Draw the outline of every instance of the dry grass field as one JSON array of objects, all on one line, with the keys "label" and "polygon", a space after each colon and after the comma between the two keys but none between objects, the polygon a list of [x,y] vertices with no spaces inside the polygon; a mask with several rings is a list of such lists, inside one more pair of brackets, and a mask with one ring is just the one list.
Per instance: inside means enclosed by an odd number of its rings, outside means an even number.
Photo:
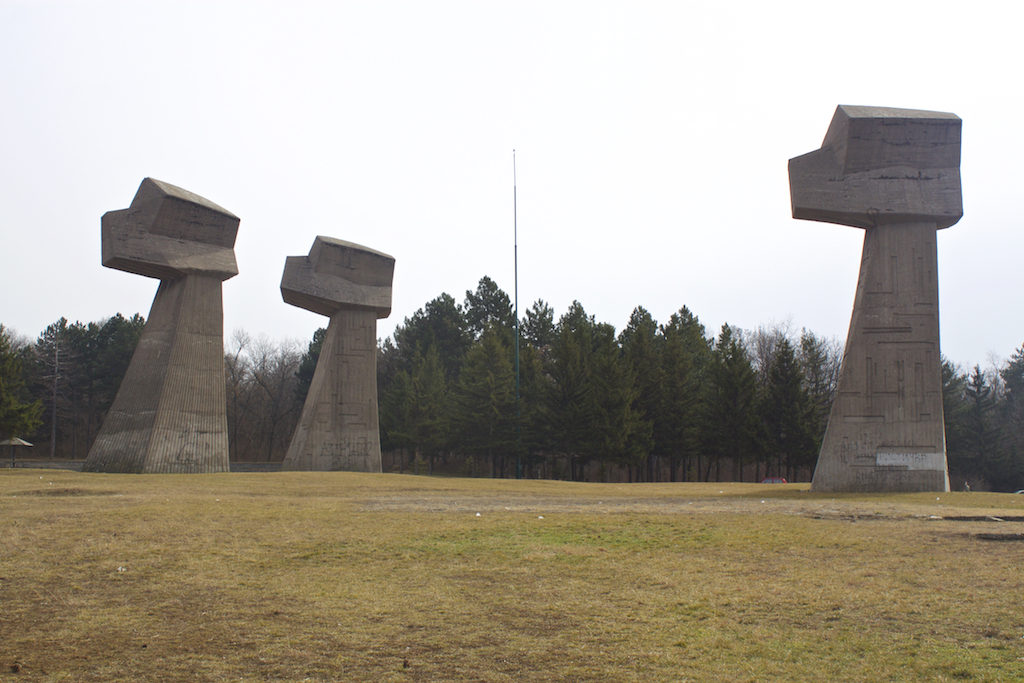
[{"label": "dry grass field", "polygon": [[812,495],[806,485],[616,484],[454,479],[338,473],[281,473],[202,475],[101,475],[49,470],[0,470],[0,680],[489,681],[1024,680],[1024,496],[977,493],[852,496]]}]

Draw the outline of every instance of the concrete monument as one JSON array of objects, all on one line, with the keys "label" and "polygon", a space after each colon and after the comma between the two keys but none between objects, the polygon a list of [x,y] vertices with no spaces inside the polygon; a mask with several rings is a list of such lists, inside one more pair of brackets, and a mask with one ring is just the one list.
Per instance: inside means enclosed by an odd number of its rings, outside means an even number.
[{"label": "concrete monument", "polygon": [[222,282],[238,273],[233,248],[240,219],[206,199],[175,186],[146,177],[141,184],[129,208],[105,213],[102,218],[102,265],[161,280],[148,319],[116,398],[88,455],[85,471],[187,473],[229,471],[223,339]]},{"label": "concrete monument", "polygon": [[390,315],[394,259],[390,256],[346,241],[317,236],[307,256],[287,257],[281,284],[282,297],[287,303],[330,317],[319,358],[299,422],[282,465],[284,470],[336,470],[381,472],[376,363],[376,320]]},{"label": "concrete monument", "polygon": [[816,491],[949,491],[945,445],[940,361],[936,231],[955,224],[962,215],[960,164],[961,119],[948,113],[876,107],[838,106],[821,148],[788,161],[793,217],[865,228],[861,267],[838,386],[811,487]]}]

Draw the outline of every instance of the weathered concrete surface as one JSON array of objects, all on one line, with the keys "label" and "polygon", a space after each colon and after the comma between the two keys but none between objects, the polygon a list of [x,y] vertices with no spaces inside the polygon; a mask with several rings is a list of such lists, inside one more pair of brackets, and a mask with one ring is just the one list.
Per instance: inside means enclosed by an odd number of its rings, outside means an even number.
[{"label": "weathered concrete surface", "polygon": [[391,256],[345,241],[318,235],[306,257],[287,257],[281,284],[282,295],[285,302],[331,317],[303,411],[282,465],[284,470],[335,470],[381,472],[381,466],[376,365],[376,320],[390,315],[394,261]]},{"label": "weathered concrete surface", "polygon": [[812,491],[948,491],[940,360],[936,230],[956,223],[962,215],[959,166],[961,122],[954,114],[903,109],[839,106],[820,150],[789,160],[793,217],[866,228],[860,273],[837,392],[812,482]]},{"label": "weathered concrete surface", "polygon": [[83,466],[86,471],[192,473],[229,471],[223,336],[222,282],[238,273],[233,250],[239,219],[212,202],[172,185],[148,178],[143,181],[129,209],[107,212],[102,219],[102,265],[161,279],[145,328],[114,402]]}]

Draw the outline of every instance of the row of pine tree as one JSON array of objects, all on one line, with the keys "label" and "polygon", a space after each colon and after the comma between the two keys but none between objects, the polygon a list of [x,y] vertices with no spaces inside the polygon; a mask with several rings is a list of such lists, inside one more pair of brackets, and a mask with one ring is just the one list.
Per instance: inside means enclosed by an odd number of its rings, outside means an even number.
[{"label": "row of pine tree", "polygon": [[[836,386],[841,358],[840,342],[780,326],[745,331],[726,324],[713,336],[685,305],[662,324],[638,306],[622,330],[596,320],[576,301],[559,318],[545,301],[535,301],[517,324],[510,298],[485,276],[461,303],[443,293],[404,320],[379,346],[378,365],[381,434],[386,470],[473,476],[534,477],[611,481],[757,481],[770,476],[806,481],[811,475]],[[141,316],[118,316],[89,324],[58,319],[33,341],[18,338],[0,327],[0,432],[35,441],[34,457],[84,459],[114,396],[145,322]],[[948,459],[954,485],[1010,491],[1024,487],[1024,346],[1003,367],[985,372],[977,366],[967,373],[948,361],[942,363]],[[275,342],[236,332],[227,343],[225,362],[232,461],[272,462],[283,458],[313,374],[323,336],[321,328],[303,351],[295,342]]]}]

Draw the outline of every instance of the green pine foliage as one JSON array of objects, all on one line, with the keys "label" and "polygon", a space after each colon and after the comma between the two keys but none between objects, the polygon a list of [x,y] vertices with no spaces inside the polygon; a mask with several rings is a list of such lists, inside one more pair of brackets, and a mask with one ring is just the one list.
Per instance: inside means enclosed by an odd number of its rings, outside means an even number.
[{"label": "green pine foliage", "polygon": [[554,314],[553,308],[542,300],[538,299],[526,312],[520,326],[521,336],[526,343],[537,349],[544,349],[552,343],[555,335]]},{"label": "green pine foliage", "polygon": [[942,365],[943,399],[947,455],[952,488],[988,489],[998,491],[1013,491],[1024,489],[1024,346],[1021,346],[1001,370],[985,372],[977,365],[966,373],[945,358]]},{"label": "green pine foliage", "polygon": [[655,451],[655,427],[664,398],[664,374],[661,355],[663,345],[658,333],[658,324],[644,307],[637,307],[631,315],[628,325],[618,337],[624,361],[633,374],[635,394],[631,409],[644,426],[634,445],[636,451],[632,457],[638,461],[630,472],[631,479],[654,480],[657,463]]},{"label": "green pine foliage", "polygon": [[704,404],[702,434],[703,467],[698,455],[698,472],[704,481],[710,480],[713,469],[716,480],[720,480],[722,463],[726,461],[740,467],[753,459],[758,451],[757,434],[758,425],[757,402],[758,381],[750,357],[736,331],[727,324],[723,324],[714,348],[708,374],[708,392]]},{"label": "green pine foliage", "polygon": [[296,376],[295,392],[297,401],[300,405],[304,402],[309,390],[326,334],[327,328],[318,328],[314,333],[312,338],[300,360]]},{"label": "green pine foliage", "polygon": [[398,367],[410,371],[415,355],[425,356],[431,346],[437,355],[447,381],[452,382],[456,380],[466,354],[474,339],[465,315],[465,310],[448,293],[443,293],[418,310],[397,327],[394,333],[394,343],[397,354]]},{"label": "green pine foliage", "polygon": [[[515,317],[512,303],[507,294],[490,278],[485,276],[479,281],[476,291],[466,291],[464,307],[465,327],[474,340],[479,340],[487,329],[504,337],[514,330]],[[507,341],[511,344],[511,336]]]},{"label": "green pine foliage", "polygon": [[41,401],[30,396],[26,379],[24,366],[25,354],[17,346],[9,331],[0,324],[0,439],[21,438],[30,438],[41,422],[42,405]]},{"label": "green pine foliage", "polygon": [[809,403],[809,428],[813,441],[812,449],[816,455],[822,443],[838,381],[840,367],[841,351],[838,342],[830,342],[805,329],[801,331],[797,356],[803,378],[803,384]]},{"label": "green pine foliage", "polygon": [[[392,337],[378,341],[377,365],[381,439],[389,466],[408,472],[628,481],[756,480],[773,474],[797,481],[811,478],[836,389],[842,352],[839,342],[780,326],[745,332],[726,323],[715,340],[685,305],[660,324],[642,305],[635,308],[621,331],[596,319],[576,300],[559,319],[549,303],[536,299],[519,320],[519,374],[515,370],[515,314],[509,296],[486,275],[460,304],[446,292],[434,298],[398,325]],[[18,345],[0,325],[0,436],[18,435],[38,444],[32,455],[84,458],[118,389],[144,325],[143,317],[118,315],[95,323],[70,322],[62,318],[46,328],[34,343]],[[1024,345],[1002,367],[965,373],[947,359],[942,362],[943,399],[948,459],[952,486],[1012,491],[1024,488]],[[280,459],[308,389],[326,330],[319,329],[303,352],[237,333],[237,349],[226,354],[229,429],[234,460]]]},{"label": "green pine foliage", "polygon": [[48,326],[39,336],[34,345],[30,374],[35,393],[44,406],[43,423],[38,436],[42,446],[35,454],[48,450],[51,457],[81,459],[85,457],[119,388],[145,324],[144,318],[137,314],[128,319],[120,313],[103,321],[84,323],[78,321],[71,323],[63,317]]},{"label": "green pine foliage", "polygon": [[593,379],[593,319],[587,316],[581,304],[574,301],[569,310],[560,320],[549,348],[545,364],[546,390],[542,399],[540,419],[541,428],[547,437],[549,447],[554,453],[565,457],[569,463],[569,478],[575,480],[582,479],[584,467],[594,454],[591,445],[591,433],[599,418],[595,383]]},{"label": "green pine foliage", "polygon": [[[754,480],[771,475],[807,481],[812,475],[838,381],[842,349],[838,341],[822,338],[805,329],[793,335],[787,327],[760,328],[750,334],[726,324],[716,340],[709,337],[697,316],[684,305],[662,325],[644,307],[636,307],[621,332],[597,320],[576,300],[557,321],[552,306],[538,298],[520,321],[519,400],[512,364],[515,327],[508,296],[485,276],[459,306],[447,293],[435,298],[396,329],[395,336],[380,343],[379,364],[382,437],[385,449],[405,454],[403,462],[426,461],[428,469],[462,474],[629,481]],[[991,403],[983,408],[992,433],[981,432],[991,443],[975,485],[1007,488],[1017,481],[1024,441],[1008,425],[1012,419],[1024,423],[1024,348],[991,387]],[[966,468],[968,435],[968,379],[947,363],[944,367],[944,401],[951,472]],[[432,346],[437,360],[428,361],[426,349]]]},{"label": "green pine foliage", "polygon": [[767,452],[770,472],[793,479],[798,468],[811,469],[817,456],[814,431],[816,426],[813,402],[805,386],[803,373],[794,350],[788,339],[782,337],[774,351],[761,404],[762,418],[764,422],[764,448]]},{"label": "green pine foliage", "polygon": [[487,324],[478,341],[471,347],[467,355],[457,383],[451,392],[453,437],[456,447],[468,454],[480,454],[489,462],[492,476],[506,476],[508,464],[512,462],[517,452],[517,424],[514,375],[511,349],[504,341],[506,333]]},{"label": "green pine foliage", "polygon": [[397,371],[387,391],[380,399],[382,447],[405,450],[411,459],[409,466],[418,470],[425,465],[428,473],[432,473],[436,461],[453,439],[450,428],[449,412],[448,385],[440,354],[432,343],[423,354],[416,349],[408,362],[408,366]]},{"label": "green pine foliage", "polygon": [[1003,394],[1001,403],[995,409],[996,418],[1001,426],[998,448],[1001,454],[1000,461],[1002,468],[996,475],[995,484],[998,490],[1014,491],[1024,489],[1024,344],[1012,356],[1004,368],[998,372],[1003,385]]}]

